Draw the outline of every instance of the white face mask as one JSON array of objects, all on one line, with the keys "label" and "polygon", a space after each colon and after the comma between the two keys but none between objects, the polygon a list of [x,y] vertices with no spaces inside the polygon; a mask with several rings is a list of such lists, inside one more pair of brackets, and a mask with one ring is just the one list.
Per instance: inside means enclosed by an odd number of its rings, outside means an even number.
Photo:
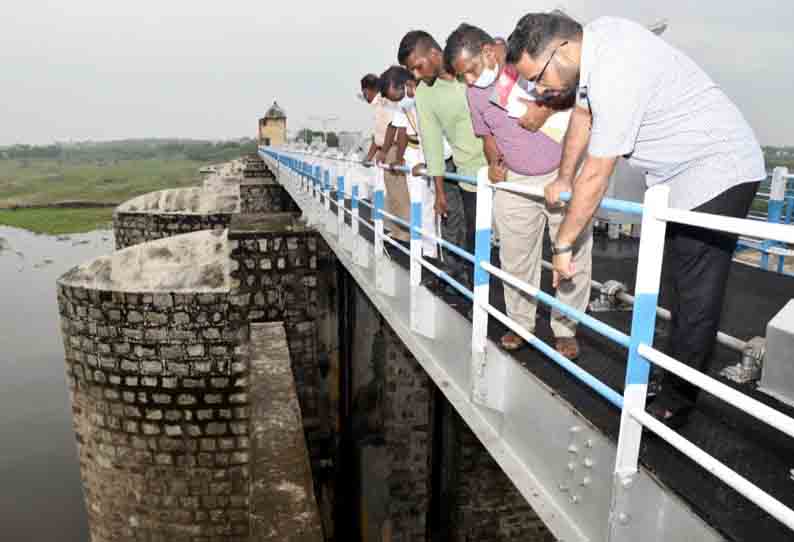
[{"label": "white face mask", "polygon": [[498,76],[499,72],[499,66],[498,64],[493,68],[484,68],[481,74],[477,80],[472,84],[479,88],[486,88],[492,85],[496,80]]},{"label": "white face mask", "polygon": [[403,99],[399,102],[399,105],[402,110],[411,110],[414,106],[414,104],[415,100],[406,94]]}]

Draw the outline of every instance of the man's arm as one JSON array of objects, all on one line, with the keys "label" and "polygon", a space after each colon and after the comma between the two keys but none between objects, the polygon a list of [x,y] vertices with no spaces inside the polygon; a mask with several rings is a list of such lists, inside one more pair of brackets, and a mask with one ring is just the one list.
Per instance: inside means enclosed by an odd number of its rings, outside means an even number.
[{"label": "man's arm", "polygon": [[507,170],[503,162],[503,158],[498,148],[494,135],[485,135],[480,137],[483,142],[483,150],[489,165],[489,170],[488,174],[491,182],[502,182],[507,180]]},{"label": "man's arm", "polygon": [[533,132],[539,131],[555,111],[551,108],[541,104],[536,101],[519,98],[519,100],[527,106],[526,112],[518,121],[519,125],[526,130]]},{"label": "man's arm", "polygon": [[590,222],[599,206],[609,186],[609,180],[615,168],[617,157],[607,158],[599,158],[588,156],[580,174],[573,183],[573,194],[566,211],[564,219],[559,229],[556,242],[557,246],[566,246],[573,245],[581,233]]},{"label": "man's arm", "polygon": [[397,145],[396,164],[400,165],[404,164],[404,157],[405,151],[407,147],[408,141],[407,131],[406,128],[397,128]]},{"label": "man's arm", "polygon": [[590,128],[592,120],[589,112],[581,107],[576,106],[572,113],[568,128],[563,143],[563,150],[562,159],[559,170],[559,177],[566,179],[572,182],[575,176],[579,163],[590,140]]},{"label": "man's arm", "polygon": [[[602,200],[609,186],[609,180],[615,168],[617,157],[600,158],[588,156],[585,161],[581,172],[573,184],[573,193],[557,235],[554,245],[557,249],[568,249],[574,246],[579,236],[591,221]],[[572,277],[576,271],[573,267],[572,258],[573,250],[568,251],[553,256],[553,287],[557,287],[561,278],[568,279]]]},{"label": "man's arm", "polygon": [[380,150],[381,157],[380,161],[385,161],[386,156],[389,152],[391,147],[394,142],[396,133],[395,127],[391,123],[387,127],[384,139],[384,143]]},{"label": "man's arm", "polygon": [[575,106],[570,119],[568,128],[563,141],[563,149],[561,162],[556,180],[546,186],[544,191],[547,204],[551,206],[557,206],[560,202],[560,196],[562,192],[570,191],[581,159],[588,146],[590,139],[591,116],[589,112],[581,107]]},{"label": "man's arm", "polygon": [[483,141],[483,148],[488,164],[492,166],[500,161],[501,155],[499,151],[497,146],[495,137],[492,135],[486,135],[481,137]]},{"label": "man's arm", "polygon": [[373,137],[373,140],[370,147],[366,157],[364,161],[367,162],[371,162],[376,153],[378,152],[379,148],[375,143]]}]

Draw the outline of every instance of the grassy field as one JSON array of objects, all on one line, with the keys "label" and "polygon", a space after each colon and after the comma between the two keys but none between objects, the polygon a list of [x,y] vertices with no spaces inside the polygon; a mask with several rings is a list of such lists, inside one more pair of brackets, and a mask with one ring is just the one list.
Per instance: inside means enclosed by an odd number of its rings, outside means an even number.
[{"label": "grassy field", "polygon": [[15,210],[5,209],[0,209],[0,224],[28,230],[33,232],[54,235],[81,233],[106,228],[110,230],[113,210],[112,206],[103,208],[89,208],[71,209],[49,208],[19,209]]},{"label": "grassy field", "polygon": [[101,228],[111,221],[113,207],[66,209],[56,208],[10,209],[20,205],[44,205],[65,201],[85,201],[107,203],[120,203],[138,195],[162,189],[192,186],[200,183],[199,169],[204,163],[183,159],[148,159],[105,161],[78,163],[46,159],[31,159],[27,160],[0,160],[0,224],[27,229],[39,233],[56,234],[79,233]]},{"label": "grassy field", "polygon": [[105,203],[122,202],[135,196],[160,189],[196,185],[199,181],[198,169],[204,164],[200,162],[183,159],[151,159],[80,163],[43,159],[24,160],[0,160],[0,208],[8,208],[15,205],[30,204],[43,205],[66,200],[92,201]]}]

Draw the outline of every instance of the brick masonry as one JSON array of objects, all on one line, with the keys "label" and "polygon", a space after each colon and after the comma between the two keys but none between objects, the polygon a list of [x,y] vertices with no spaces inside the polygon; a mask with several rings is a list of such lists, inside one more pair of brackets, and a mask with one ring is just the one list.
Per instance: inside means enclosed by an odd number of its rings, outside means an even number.
[{"label": "brick masonry", "polygon": [[245,345],[248,326],[230,325],[228,296],[224,293],[125,293],[93,290],[69,285],[66,277],[58,285],[58,299],[77,442],[92,541],[127,540],[248,540],[249,436],[250,403],[247,388],[248,368]]},{"label": "brick masonry", "polygon": [[247,214],[258,213],[275,213],[288,212],[300,214],[300,210],[283,187],[270,177],[247,179],[240,184],[240,205],[241,213]]},{"label": "brick masonry", "polygon": [[113,226],[116,249],[118,250],[145,242],[169,237],[185,233],[204,230],[223,229],[227,228],[234,213],[224,213],[220,212],[204,214],[184,213],[140,212],[128,212],[116,211],[113,216]]},{"label": "brick masonry", "polygon": [[390,537],[392,542],[425,541],[430,493],[431,429],[431,406],[430,399],[433,383],[404,344],[388,326],[384,326],[385,359],[384,416],[384,437],[390,469],[386,480],[390,498],[388,510]]},{"label": "brick masonry", "polygon": [[231,322],[284,322],[292,363],[312,458],[317,460],[321,459],[323,442],[330,434],[332,421],[327,402],[327,384],[321,370],[321,359],[327,360],[335,349],[335,337],[322,337],[321,328],[323,321],[334,317],[335,261],[329,248],[315,231],[304,229],[290,213],[236,217],[231,226],[230,233],[232,290],[230,315]]},{"label": "brick masonry", "polygon": [[554,542],[555,539],[488,452],[459,416],[455,413],[453,417],[456,433],[456,462],[455,485],[451,488],[454,501],[451,529],[451,540],[455,542],[496,542],[514,540],[533,542]]},{"label": "brick masonry", "polygon": [[[386,542],[415,542],[435,540],[499,542],[504,541],[553,542],[553,537],[488,452],[440,393],[413,355],[377,311],[360,289],[356,288],[355,321],[352,359],[354,376],[358,381],[354,406],[354,430],[360,464],[362,508],[365,512],[364,539]],[[434,477],[442,479],[439,494],[432,497]],[[447,413],[442,419],[434,415],[436,407]],[[436,504],[438,512],[432,511],[433,498],[445,501]],[[433,438],[436,432],[444,433],[443,438]]]}]

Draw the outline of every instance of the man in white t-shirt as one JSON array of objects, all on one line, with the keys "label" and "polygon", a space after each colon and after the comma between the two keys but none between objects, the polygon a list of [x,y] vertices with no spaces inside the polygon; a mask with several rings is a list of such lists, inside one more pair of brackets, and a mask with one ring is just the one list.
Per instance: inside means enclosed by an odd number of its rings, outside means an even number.
[{"label": "man in white t-shirt", "polygon": [[[569,277],[576,271],[571,262],[572,246],[592,217],[608,187],[609,179],[620,156],[646,173],[646,186],[668,185],[672,208],[742,218],[746,217],[760,180],[766,177],[763,154],[753,130],[734,103],[692,59],[639,24],[621,18],[601,17],[584,26],[560,14],[530,13],[520,20],[510,38],[508,60],[514,62],[521,76],[534,83],[536,99],[555,108],[575,106],[566,136],[558,179],[545,187],[549,206],[558,204],[560,191],[574,192],[553,246],[555,282]],[[671,283],[672,324],[669,354],[696,369],[707,373],[711,360],[731,262],[738,238],[734,235],[672,223],[667,225],[664,261]],[[698,387],[669,374],[650,411],[672,428],[685,423],[698,397]],[[638,384],[646,378],[641,372],[629,375]],[[657,300],[651,296],[646,302],[655,305]]]},{"label": "man in white t-shirt", "polygon": [[[425,160],[421,144],[415,98],[416,81],[408,70],[400,66],[392,66],[379,77],[381,95],[396,104],[397,110],[392,120],[392,125],[397,131],[397,153],[395,165],[407,165],[413,172],[407,176],[408,188],[413,200],[422,201],[422,228],[438,236],[438,223],[434,207],[435,199],[435,184],[425,176],[419,174],[419,170],[425,168]],[[435,258],[437,254],[437,243],[425,237],[423,244],[423,254],[428,257]],[[452,158],[452,150],[448,143],[444,141],[445,160]]]}]

